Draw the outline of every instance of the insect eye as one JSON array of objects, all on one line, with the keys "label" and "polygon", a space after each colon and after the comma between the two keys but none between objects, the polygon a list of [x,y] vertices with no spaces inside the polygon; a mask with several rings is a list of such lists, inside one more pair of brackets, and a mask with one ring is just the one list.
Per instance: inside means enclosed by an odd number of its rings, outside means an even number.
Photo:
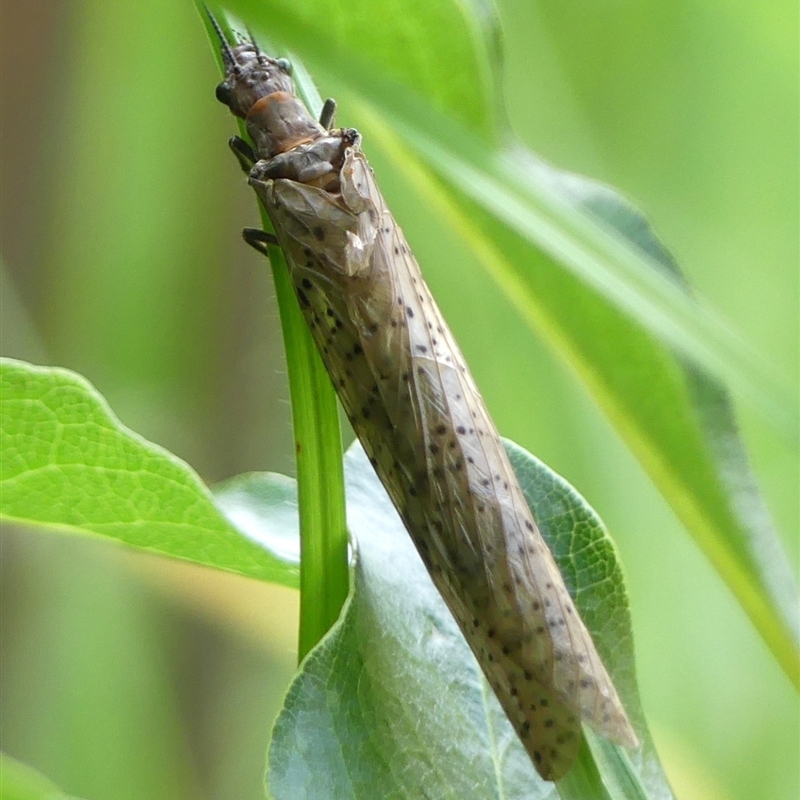
[{"label": "insect eye", "polygon": [[231,87],[224,81],[217,85],[215,94],[218,101],[229,107],[231,106],[232,96]]},{"label": "insect eye", "polygon": [[285,58],[279,58],[276,63],[286,74],[291,75],[293,71],[293,67],[291,61]]}]

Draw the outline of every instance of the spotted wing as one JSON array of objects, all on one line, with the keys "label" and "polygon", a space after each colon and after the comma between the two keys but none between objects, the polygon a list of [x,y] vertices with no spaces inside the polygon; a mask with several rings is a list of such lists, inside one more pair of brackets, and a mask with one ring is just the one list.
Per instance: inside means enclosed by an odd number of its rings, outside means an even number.
[{"label": "spotted wing", "polygon": [[617,695],[528,508],[496,430],[458,348],[423,279],[403,235],[388,210],[362,153],[351,149],[340,174],[341,193],[334,194],[289,181],[273,181],[265,201],[290,262],[298,296],[320,352],[354,428],[405,523],[438,588],[455,617],[542,777],[554,781],[566,773],[575,759],[580,741],[580,719],[613,740],[631,747],[637,742]]}]

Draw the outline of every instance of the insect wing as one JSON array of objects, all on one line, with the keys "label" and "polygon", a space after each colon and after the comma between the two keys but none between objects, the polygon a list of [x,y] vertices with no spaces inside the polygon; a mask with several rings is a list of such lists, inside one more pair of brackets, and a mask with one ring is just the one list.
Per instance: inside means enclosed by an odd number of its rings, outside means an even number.
[{"label": "insect wing", "polygon": [[324,361],[355,430],[404,521],[439,590],[460,625],[503,706],[542,776],[552,781],[564,775],[574,761],[580,741],[580,718],[621,744],[636,742],[614,689],[525,502],[501,442],[458,347],[424,281],[402,233],[389,212],[362,153],[351,148],[344,159],[338,196],[294,181],[278,180],[255,184],[286,252],[298,297]]}]

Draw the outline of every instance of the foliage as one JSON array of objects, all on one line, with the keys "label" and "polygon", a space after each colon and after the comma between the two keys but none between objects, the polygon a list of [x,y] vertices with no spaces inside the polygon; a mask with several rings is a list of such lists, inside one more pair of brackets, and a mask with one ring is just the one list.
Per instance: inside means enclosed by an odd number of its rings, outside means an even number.
[{"label": "foliage", "polygon": [[[230,5],[277,49],[300,56],[340,102],[340,120],[363,130],[367,152],[504,431],[530,442],[601,498],[629,552],[655,550],[666,565],[679,542],[660,505],[614,440],[586,409],[569,378],[542,353],[532,332],[578,377],[710,560],[790,678],[797,679],[796,589],[786,560],[754,483],[720,379],[745,403],[745,419],[772,433],[755,440],[766,490],[782,521],[793,519],[781,499],[794,492],[796,420],[782,383],[675,280],[674,262],[635,210],[611,190],[546,166],[510,138],[501,106],[498,26],[485,7],[440,2],[395,8],[394,3],[318,4],[310,0],[300,6],[238,2]],[[259,322],[243,336],[224,321],[241,316],[235,297],[218,292],[226,273],[243,282],[241,265],[223,272],[219,231],[220,191],[210,190],[215,173],[234,173],[232,164],[216,167],[228,121],[211,100],[214,72],[194,61],[200,42],[186,13],[154,3],[129,10],[129,25],[89,2],[80,23],[73,96],[62,118],[68,132],[47,185],[53,197],[43,259],[59,268],[41,282],[56,289],[58,306],[41,306],[36,321],[51,354],[35,357],[20,325],[4,338],[4,352],[75,366],[95,380],[120,414],[210,475],[247,472],[271,454],[290,450],[279,414],[271,428],[251,411],[255,391],[272,391],[272,371],[253,370],[246,342],[276,340]],[[2,511],[5,519],[105,538],[265,580],[297,585],[297,565],[282,534],[294,526],[291,483],[236,478],[215,501],[187,465],[120,426],[97,393],[75,374],[5,361],[2,394]],[[649,686],[665,686],[661,715],[675,727],[705,707],[714,753],[721,716],[709,698],[718,690],[720,665],[743,684],[737,707],[757,709],[727,741],[740,741],[748,759],[730,757],[725,782],[731,796],[781,795],[780,783],[766,790],[767,775],[793,774],[787,748],[776,747],[756,758],[750,746],[792,726],[764,713],[782,680],[766,660],[754,694],[747,659],[712,652],[690,653],[683,643],[718,611],[698,615],[692,603],[645,617],[659,565],[626,556],[627,573],[643,614],[637,645]],[[365,605],[369,538],[349,521],[361,552],[347,616],[302,666],[277,727],[270,769],[284,758],[287,713],[312,726],[331,696],[298,694],[298,687],[326,669],[325,687],[345,687],[356,674],[329,662],[362,657],[347,637],[392,597],[383,589]],[[598,62],[613,70],[626,44],[599,55],[583,40],[587,68],[581,73],[580,24],[565,11],[543,8],[539,19],[505,27],[510,41],[532,30],[541,44],[556,42],[562,13],[567,79],[609,142],[618,136],[596,88]],[[780,336],[775,347],[734,303],[737,321],[762,347],[791,364],[793,336]],[[373,693],[358,709],[366,721],[404,719],[390,694]],[[260,321],[270,316],[258,301],[271,290],[250,280],[238,290]],[[712,196],[738,197],[756,166],[739,162],[735,190],[716,182]],[[655,763],[635,768],[651,797],[667,790]],[[228,376],[231,388],[211,402],[207,373]],[[777,284],[768,317],[786,319],[782,298],[796,295]],[[531,91],[513,63],[508,97]],[[781,216],[766,212],[752,223],[755,239]],[[736,250],[736,224],[725,219],[725,255]],[[657,26],[665,44],[677,33],[670,13]],[[406,730],[390,759],[413,755]],[[592,757],[606,776],[610,760],[591,741]],[[643,158],[628,167],[631,186],[648,167]],[[312,489],[305,512],[327,518]],[[639,94],[647,107],[668,102],[648,89]],[[738,285],[713,273],[703,289]],[[688,692],[669,691],[686,668]],[[65,787],[85,795],[84,784],[55,776]],[[307,444],[315,423],[297,429],[298,442]],[[16,309],[4,283],[4,317]],[[764,280],[743,291],[767,297]],[[616,779],[618,797],[638,790]],[[331,609],[318,616],[322,631],[330,627]],[[686,733],[705,753],[701,732]],[[172,143],[163,135],[172,123],[177,133]],[[668,640],[670,625],[681,626],[677,639]],[[791,193],[782,206],[793,221]],[[752,34],[774,43],[763,26]],[[752,202],[741,218],[760,213]],[[276,528],[262,524],[282,512]],[[526,18],[508,5],[506,17]],[[289,349],[291,371],[301,360]],[[744,59],[766,71],[762,58]],[[544,47],[533,56],[546,66]],[[176,434],[193,423],[194,435]],[[680,207],[668,196],[662,208]]]}]

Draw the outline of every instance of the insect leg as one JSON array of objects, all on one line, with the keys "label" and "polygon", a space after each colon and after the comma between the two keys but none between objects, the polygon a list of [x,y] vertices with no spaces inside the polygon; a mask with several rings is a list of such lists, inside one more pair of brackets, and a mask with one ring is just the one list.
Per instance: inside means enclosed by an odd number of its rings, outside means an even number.
[{"label": "insect leg", "polygon": [[252,148],[248,143],[238,136],[234,136],[228,141],[229,147],[237,159],[243,171],[247,174],[249,174],[254,164],[258,160]]},{"label": "insect leg", "polygon": [[329,97],[324,103],[320,116],[319,122],[326,130],[330,130],[333,125],[336,109],[336,101]]},{"label": "insect leg", "polygon": [[254,228],[246,228],[242,230],[242,235],[246,243],[265,256],[270,257],[266,245],[278,245],[278,240],[276,236],[263,230]]}]

